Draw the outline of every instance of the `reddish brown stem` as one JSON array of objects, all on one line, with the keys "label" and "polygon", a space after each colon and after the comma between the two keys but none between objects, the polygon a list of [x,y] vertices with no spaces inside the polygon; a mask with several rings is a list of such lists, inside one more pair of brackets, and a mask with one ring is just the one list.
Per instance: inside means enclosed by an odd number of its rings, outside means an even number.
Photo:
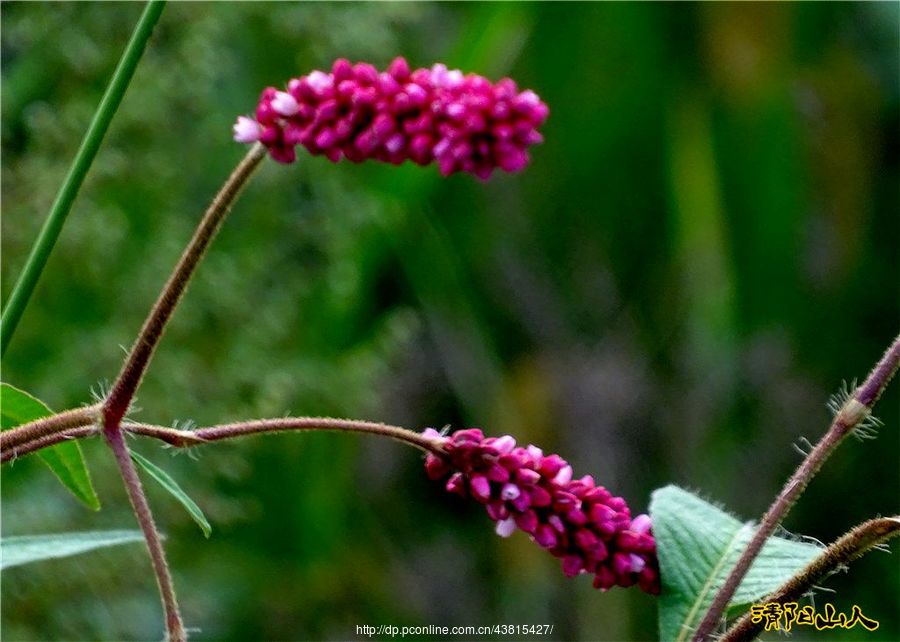
[{"label": "reddish brown stem", "polygon": [[[870,520],[854,528],[834,542],[815,559],[774,593],[758,602],[762,604],[795,602],[837,570],[863,555],[875,547],[900,534],[900,516]],[[762,618],[754,622],[752,615],[748,612],[724,634],[719,642],[749,642],[757,637],[763,630],[765,622]]]},{"label": "reddish brown stem", "polygon": [[789,480],[762,519],[760,526],[715,597],[694,634],[693,642],[703,642],[712,634],[730,600],[765,543],[797,500],[812,478],[841,441],[867,418],[874,404],[882,393],[900,365],[900,336],[898,336],[862,384],[847,401],[836,415],[828,431],[804,460]]},{"label": "reddish brown stem", "polygon": [[58,432],[42,436],[7,449],[5,448],[0,455],[0,463],[6,463],[20,457],[41,449],[55,445],[64,441],[86,437],[97,433],[98,428],[94,426],[85,426],[75,428],[67,429],[63,432]]},{"label": "reddish brown stem", "polygon": [[242,187],[266,154],[266,148],[258,144],[252,147],[227,180],[208,208],[194,234],[145,321],[103,407],[103,423],[105,431],[116,431],[129,407],[167,324],[184,292],[195,270]]},{"label": "reddish brown stem", "polygon": [[17,447],[44,436],[49,436],[62,431],[95,423],[98,418],[100,406],[96,405],[88,407],[73,409],[34,421],[22,425],[0,433],[0,450],[3,454],[3,461],[7,460],[7,451],[15,451]]},{"label": "reddish brown stem", "polygon": [[313,417],[267,419],[232,423],[186,431],[145,424],[126,422],[122,424],[123,430],[136,434],[159,439],[173,446],[182,448],[257,434],[291,431],[304,431],[317,430],[365,433],[388,437],[430,452],[442,453],[441,441],[424,436],[418,432],[395,426],[372,422],[355,420]]},{"label": "reddish brown stem", "polygon": [[104,432],[105,436],[113,452],[126,488],[131,505],[143,532],[158,585],[165,616],[169,642],[186,642],[186,636],[179,610],[173,582],[166,560],[160,535],[157,529],[139,477],[131,458],[129,450],[121,430]]}]

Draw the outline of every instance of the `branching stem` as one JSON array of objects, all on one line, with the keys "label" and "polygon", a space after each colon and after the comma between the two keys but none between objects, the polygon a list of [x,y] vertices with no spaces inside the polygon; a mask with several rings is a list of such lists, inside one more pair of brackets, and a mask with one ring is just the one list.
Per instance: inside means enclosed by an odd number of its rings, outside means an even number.
[{"label": "branching stem", "polygon": [[715,597],[694,634],[693,642],[702,642],[708,638],[716,627],[727,605],[765,543],[797,500],[812,478],[843,439],[865,420],[900,365],[900,336],[898,336],[868,376],[862,385],[858,387],[836,415],[829,429],[791,477],[762,519],[760,526]]}]

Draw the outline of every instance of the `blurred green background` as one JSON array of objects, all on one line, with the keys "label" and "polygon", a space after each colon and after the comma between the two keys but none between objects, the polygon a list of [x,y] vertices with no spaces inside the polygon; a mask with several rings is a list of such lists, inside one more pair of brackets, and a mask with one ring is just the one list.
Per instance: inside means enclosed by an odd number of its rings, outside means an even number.
[{"label": "blurred green background", "polygon": [[[846,378],[863,377],[898,330],[898,3],[669,4],[177,3],[167,7],[6,357],[2,377],[61,409],[81,404],[113,377],[144,316],[206,204],[245,150],[229,139],[235,115],[252,112],[260,90],[343,57],[384,65],[400,53],[418,67],[440,61],[497,79],[506,74],[540,93],[552,112],[528,170],[483,183],[464,175],[441,180],[435,168],[336,165],[306,156],[289,168],[267,161],[241,198],[173,320],[139,395],[140,420],[163,424],[191,420],[201,425],[291,413],[367,418],[416,428],[475,425],[556,451],[628,500],[635,512],[645,511],[653,489],[672,482],[696,490],[746,519],[758,517],[800,459],[791,444],[820,436],[830,420],[824,404]],[[630,589],[598,594],[587,579],[566,580],[555,561],[520,535],[501,541],[480,508],[449,496],[424,476],[419,452],[369,437],[304,433],[206,447],[189,456],[135,440],[137,450],[169,470],[206,512],[215,529],[208,542],[172,498],[148,483],[189,627],[197,640],[357,640],[356,625],[554,624],[553,640],[651,640],[655,634],[655,599]],[[3,3],[2,8],[2,290],[7,296],[143,6],[136,3]],[[162,618],[146,553],[135,545],[10,570],[2,575],[2,630],[6,640],[160,639]],[[885,424],[876,442],[848,441],[814,481],[784,526],[826,542],[869,517],[899,512],[897,382],[877,410]],[[104,508],[96,515],[78,505],[35,457],[2,469],[4,535],[135,526],[109,453],[96,438],[83,444]],[[896,543],[894,557],[872,552],[815,598],[848,612],[854,603],[882,624],[876,632],[798,630],[797,640],[900,640]]]}]

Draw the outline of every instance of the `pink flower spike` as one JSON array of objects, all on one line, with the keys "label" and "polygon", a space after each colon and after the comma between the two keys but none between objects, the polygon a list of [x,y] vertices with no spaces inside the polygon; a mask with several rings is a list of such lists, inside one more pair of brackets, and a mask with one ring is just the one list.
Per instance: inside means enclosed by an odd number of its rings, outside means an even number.
[{"label": "pink flower spike", "polygon": [[510,483],[504,484],[500,494],[501,499],[505,501],[509,501],[517,499],[520,496],[521,492],[518,486],[514,484]]},{"label": "pink flower spike", "polygon": [[569,555],[563,558],[562,566],[564,574],[568,577],[573,577],[581,573],[584,569],[584,561],[579,555]]},{"label": "pink flower spike", "polygon": [[643,570],[646,565],[645,559],[633,553],[629,555],[631,562],[631,573],[639,573]]},{"label": "pink flower spike", "polygon": [[335,161],[344,158],[354,163],[372,159],[395,164],[411,161],[422,166],[434,162],[442,174],[470,173],[486,181],[497,168],[509,172],[521,171],[529,162],[528,148],[543,139],[537,129],[550,111],[533,90],[519,92],[515,83],[505,78],[496,83],[476,74],[465,74],[440,63],[413,71],[402,57],[397,57],[384,72],[365,62],[353,65],[345,59],[335,60],[330,72],[316,71],[287,81],[287,92],[268,87],[261,93],[255,113],[258,126],[275,128],[275,135],[263,138],[245,123],[235,135],[240,142],[260,140],[280,163],[294,160],[294,145],[303,144],[309,152]]},{"label": "pink flower spike", "polygon": [[557,474],[553,479],[553,483],[561,485],[565,485],[572,479],[573,471],[571,466],[567,465],[561,468]]},{"label": "pink flower spike", "polygon": [[317,70],[310,73],[307,77],[307,82],[312,89],[317,93],[321,94],[326,92],[333,87],[334,81],[334,77],[330,74],[326,74]]},{"label": "pink flower spike", "polygon": [[495,530],[498,535],[505,538],[510,536],[515,531],[516,527],[515,521],[511,516],[503,520],[498,521]]},{"label": "pink flower spike", "polygon": [[404,82],[410,76],[410,68],[406,60],[401,57],[397,57],[389,64],[387,71],[399,82]]},{"label": "pink flower spike", "polygon": [[463,496],[465,496],[465,479],[462,473],[458,472],[452,475],[447,482],[446,489],[449,492]]},{"label": "pink flower spike", "polygon": [[556,454],[546,456],[535,446],[515,447],[513,437],[486,438],[480,429],[456,431],[442,443],[443,454],[430,453],[426,458],[426,469],[430,476],[444,469],[451,474],[447,484],[448,491],[472,497],[484,505],[499,534],[505,537],[517,528],[530,535],[535,543],[563,561],[563,571],[570,576],[586,573],[594,574],[594,586],[601,590],[637,585],[646,592],[657,595],[660,591],[659,568],[650,518],[641,514],[631,520],[629,507],[623,499],[612,495],[589,475],[573,479],[572,467]]},{"label": "pink flower spike", "polygon": [[262,127],[253,119],[243,116],[239,116],[233,128],[234,136],[234,141],[241,143],[252,143],[258,141],[262,132]]},{"label": "pink flower spike", "polygon": [[499,455],[508,454],[516,445],[516,441],[511,435],[505,435],[494,440],[493,446],[497,449]]},{"label": "pink flower spike", "polygon": [[509,517],[510,513],[505,504],[501,501],[492,501],[485,506],[489,517],[495,521],[501,521]]},{"label": "pink flower spike", "polygon": [[530,455],[536,466],[540,467],[539,466],[543,458],[543,453],[542,449],[532,445],[527,445],[526,452]]},{"label": "pink flower spike", "polygon": [[641,514],[634,518],[629,528],[630,531],[637,533],[649,533],[651,526],[651,520],[649,516],[645,514]]},{"label": "pink flower spike", "polygon": [[425,466],[428,477],[433,480],[437,480],[443,477],[450,472],[450,467],[443,459],[431,453],[426,455],[426,461]]},{"label": "pink flower spike", "polygon": [[443,437],[440,432],[433,428],[425,428],[422,432],[422,436],[429,439],[442,439]]},{"label": "pink flower spike", "polygon": [[522,513],[513,514],[515,521],[519,528],[525,532],[530,534],[534,532],[539,524],[537,514],[532,510],[528,510]]},{"label": "pink flower spike", "polygon": [[288,117],[292,116],[298,112],[300,107],[298,102],[290,93],[279,91],[275,95],[270,104],[275,111],[280,115]]},{"label": "pink flower spike", "polygon": [[594,588],[604,592],[616,585],[616,578],[614,573],[606,566],[600,566],[597,571],[593,584]]},{"label": "pink flower spike", "polygon": [[548,549],[555,547],[558,543],[558,539],[557,534],[553,528],[547,524],[543,524],[534,532],[534,539],[537,544],[542,547]]},{"label": "pink flower spike", "polygon": [[489,482],[486,477],[479,475],[475,475],[470,480],[470,489],[474,497],[478,500],[484,502],[490,498],[491,491]]},{"label": "pink flower spike", "polygon": [[485,476],[491,481],[503,483],[508,481],[510,477],[509,471],[496,463],[492,463],[485,472]]},{"label": "pink flower spike", "polygon": [[622,553],[615,553],[612,558],[612,567],[617,576],[623,576],[633,572],[634,562],[630,554]]}]

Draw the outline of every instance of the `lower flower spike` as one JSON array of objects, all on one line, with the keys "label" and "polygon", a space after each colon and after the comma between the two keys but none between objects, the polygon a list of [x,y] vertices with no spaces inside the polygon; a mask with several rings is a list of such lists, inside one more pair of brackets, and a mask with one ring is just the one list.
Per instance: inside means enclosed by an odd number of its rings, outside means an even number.
[{"label": "lower flower spike", "polygon": [[424,468],[433,481],[448,478],[446,489],[450,492],[474,499],[485,506],[489,517],[496,522],[497,535],[507,537],[517,530],[523,531],[540,546],[562,560],[562,570],[569,577],[587,573],[594,575],[593,586],[604,591],[615,586],[626,587],[637,585],[645,592],[656,595],[660,592],[659,569],[650,517],[644,514],[632,517],[626,502],[595,483],[590,475],[575,480],[571,466],[557,454],[544,455],[542,450],[532,445],[521,448],[511,436],[496,438],[485,437],[480,429],[459,430],[446,438],[430,427],[423,434],[442,443],[443,455],[428,453]]}]

